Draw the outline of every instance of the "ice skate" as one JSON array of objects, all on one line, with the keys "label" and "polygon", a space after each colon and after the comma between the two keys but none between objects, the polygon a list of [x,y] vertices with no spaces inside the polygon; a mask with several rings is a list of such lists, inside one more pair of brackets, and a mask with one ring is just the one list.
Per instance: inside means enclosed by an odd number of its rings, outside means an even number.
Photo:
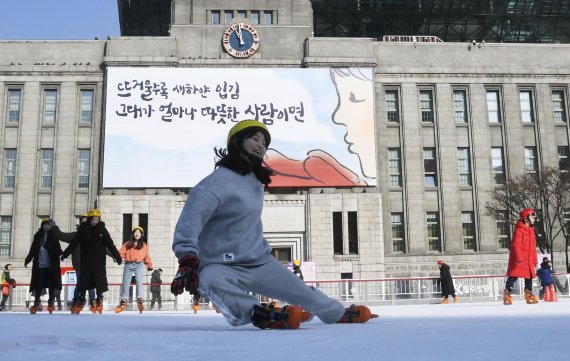
[{"label": "ice skate", "polygon": [[506,305],[511,305],[513,301],[512,297],[509,291],[508,290],[504,290],[503,299],[503,304]]},{"label": "ice skate", "polygon": [[530,290],[525,290],[525,299],[527,304],[535,304],[539,303],[539,301],[536,296],[532,294]]},{"label": "ice skate", "polygon": [[140,313],[142,313],[144,310],[144,300],[142,298],[138,298],[137,301],[137,306]]},{"label": "ice skate", "polygon": [[95,300],[92,300],[90,304],[90,308],[89,308],[92,313],[95,314],[97,313],[96,302]]},{"label": "ice skate", "polygon": [[52,314],[55,309],[54,302],[49,300],[48,301],[47,311],[50,313],[48,314]]},{"label": "ice skate", "polygon": [[96,311],[100,314],[102,314],[103,308],[103,299],[102,297],[98,297],[97,299],[96,297]]},{"label": "ice skate", "polygon": [[85,305],[86,301],[85,299],[80,299],[73,302],[71,308],[71,313],[74,314],[79,314],[83,309]]},{"label": "ice skate", "polygon": [[192,306],[192,310],[194,311],[194,314],[197,314],[197,310],[198,312],[201,308],[199,302],[194,302]]},{"label": "ice skate", "polygon": [[380,317],[376,314],[372,314],[369,308],[363,305],[354,305],[354,304],[349,307],[345,309],[345,313],[342,317],[337,323],[365,323],[370,319]]},{"label": "ice skate", "polygon": [[441,304],[449,304],[449,302],[448,298],[443,298],[441,302]]},{"label": "ice skate", "polygon": [[70,307],[71,314],[79,314],[80,310],[78,310],[79,306],[79,300],[72,300],[72,303]]},{"label": "ice skate", "polygon": [[308,311],[302,310],[301,319],[301,323],[304,323],[309,322],[314,318],[314,314]]},{"label": "ice skate", "polygon": [[303,313],[301,306],[285,306],[281,308],[268,304],[261,304],[260,306],[256,305],[254,307],[251,319],[254,326],[263,329],[298,329],[302,321]]},{"label": "ice skate", "polygon": [[455,304],[459,303],[459,299],[458,296],[454,296],[453,301],[454,305]]},{"label": "ice skate", "polygon": [[40,310],[41,306],[41,302],[39,301],[35,301],[33,305],[29,308],[30,314],[35,314]]},{"label": "ice skate", "polygon": [[116,307],[115,308],[115,313],[119,313],[124,311],[125,310],[127,305],[127,301],[125,300],[121,300],[119,305]]}]

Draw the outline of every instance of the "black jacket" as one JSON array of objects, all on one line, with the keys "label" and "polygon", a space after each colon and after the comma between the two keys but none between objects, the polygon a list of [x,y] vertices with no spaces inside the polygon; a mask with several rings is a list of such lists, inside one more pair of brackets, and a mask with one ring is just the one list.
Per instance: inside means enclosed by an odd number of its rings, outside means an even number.
[{"label": "black jacket", "polygon": [[91,226],[90,219],[80,225],[73,239],[69,245],[63,252],[62,257],[67,258],[76,247],[80,246],[81,269],[79,283],[80,290],[84,290],[96,288],[98,294],[108,291],[108,286],[106,274],[106,249],[108,249],[118,264],[121,264],[121,257],[110,235],[105,226],[105,223],[101,221],[94,226]]},{"label": "black jacket", "polygon": [[59,258],[62,252],[58,237],[57,236],[59,229],[55,226],[48,232],[44,248],[48,251],[49,259],[51,265],[49,269],[49,285],[38,285],[39,257],[41,245],[44,237],[44,231],[41,227],[35,234],[28,254],[24,261],[25,265],[29,264],[33,259],[32,274],[30,284],[30,291],[34,291],[37,286],[41,286],[43,288],[50,286],[56,289],[61,289],[62,287],[60,262]]},{"label": "black jacket", "polygon": [[151,284],[150,291],[153,292],[160,292],[160,285],[158,284],[162,284],[161,275],[159,271],[155,269],[151,276]]},{"label": "black jacket", "polygon": [[450,267],[447,264],[443,263],[440,267],[440,276],[441,288],[442,294],[444,297],[450,295],[455,294],[455,291],[452,278],[450,271]]}]

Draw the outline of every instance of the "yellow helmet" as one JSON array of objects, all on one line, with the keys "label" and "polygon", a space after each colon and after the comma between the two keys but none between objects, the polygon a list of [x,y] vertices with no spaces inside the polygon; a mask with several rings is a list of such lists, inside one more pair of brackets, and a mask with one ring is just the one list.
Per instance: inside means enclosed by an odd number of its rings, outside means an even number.
[{"label": "yellow helmet", "polygon": [[132,231],[133,235],[135,231],[138,230],[144,235],[144,229],[142,227],[138,226],[136,226]]},{"label": "yellow helmet", "polygon": [[300,261],[297,259],[293,260],[294,267],[295,266],[300,266]]},{"label": "yellow helmet", "polygon": [[101,212],[97,209],[93,209],[89,211],[87,215],[88,218],[92,217],[96,217],[101,218]]},{"label": "yellow helmet", "polygon": [[242,131],[249,128],[257,128],[264,133],[266,140],[266,146],[269,146],[271,138],[268,128],[263,123],[256,120],[248,119],[249,120],[244,120],[237,123],[231,128],[228,134],[227,141],[227,146],[229,146],[232,138],[237,134]]}]

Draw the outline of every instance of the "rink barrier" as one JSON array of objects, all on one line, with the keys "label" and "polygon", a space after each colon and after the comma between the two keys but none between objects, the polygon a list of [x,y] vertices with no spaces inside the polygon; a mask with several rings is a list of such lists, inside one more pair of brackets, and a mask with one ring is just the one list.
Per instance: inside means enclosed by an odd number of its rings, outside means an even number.
[{"label": "rink barrier", "polygon": [[[423,304],[435,304],[441,301],[441,289],[438,278],[428,277],[410,278],[364,279],[304,281],[307,285],[314,287],[327,295],[346,304],[358,303],[371,306],[384,305]],[[471,302],[494,302],[501,301],[506,280],[506,276],[455,276],[453,279],[456,292],[460,303]],[[162,311],[190,311],[194,302],[192,296],[186,292],[181,295],[175,296],[170,292],[170,284],[161,283]],[[32,304],[34,300],[29,291],[29,284],[18,284],[16,288],[11,288],[10,296],[7,301],[7,311],[27,311]],[[119,304],[121,284],[109,284],[109,291],[104,294],[104,310],[111,311]],[[63,284],[60,296],[62,311],[69,310],[75,284]],[[570,274],[555,274],[564,288],[564,293],[557,286],[557,293],[559,297],[570,297]],[[514,300],[524,300],[524,279],[519,278],[514,286],[512,294]],[[135,285],[130,285],[127,310],[136,310],[136,296]],[[143,292],[145,300],[145,309],[149,311],[152,296],[150,290],[151,283],[143,283]],[[206,299],[200,299],[200,306],[202,310],[212,309],[211,303]],[[533,293],[538,296],[541,288],[537,277],[533,282]],[[41,297],[43,307],[47,305],[48,294]],[[258,294],[258,299],[262,302],[273,301]],[[155,304],[155,311],[159,306]]]}]

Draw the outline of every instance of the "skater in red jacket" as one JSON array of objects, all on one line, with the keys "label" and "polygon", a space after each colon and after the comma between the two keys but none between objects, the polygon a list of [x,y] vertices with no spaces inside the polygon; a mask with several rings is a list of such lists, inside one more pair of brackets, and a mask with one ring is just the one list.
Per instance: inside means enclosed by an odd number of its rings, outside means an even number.
[{"label": "skater in red jacket", "polygon": [[534,209],[527,208],[520,212],[520,217],[516,225],[512,239],[510,248],[509,261],[507,273],[508,278],[506,282],[503,299],[504,304],[508,305],[512,304],[512,298],[511,294],[515,281],[519,278],[525,278],[525,299],[528,304],[534,304],[538,303],[537,297],[532,294],[532,279],[536,277],[535,269],[537,264],[536,241],[534,226],[536,219],[536,215]]},{"label": "skater in red jacket", "polygon": [[[326,323],[363,323],[374,316],[366,306],[352,306],[345,309],[343,304],[308,286],[271,255],[271,247],[264,237],[261,218],[264,193],[263,186],[271,182],[272,169],[263,166],[262,161],[271,140],[269,131],[263,123],[253,120],[246,120],[235,124],[230,130],[227,139],[227,149],[220,150],[216,149],[219,160],[213,173],[201,181],[190,193],[178,221],[173,238],[173,250],[178,259],[180,267],[171,285],[171,292],[177,295],[189,290],[197,301],[202,295],[210,299],[219,309],[229,323],[234,326],[250,324],[260,328],[296,329],[313,314]],[[283,307],[258,302],[257,294],[289,303]]]}]

